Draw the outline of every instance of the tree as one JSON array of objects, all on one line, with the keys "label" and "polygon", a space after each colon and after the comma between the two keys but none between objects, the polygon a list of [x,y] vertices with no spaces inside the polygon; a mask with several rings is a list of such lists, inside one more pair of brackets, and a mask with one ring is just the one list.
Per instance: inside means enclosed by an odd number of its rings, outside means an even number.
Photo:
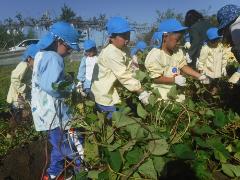
[{"label": "tree", "polygon": [[26,36],[27,39],[35,39],[36,38],[36,34],[33,28],[31,26],[31,29],[30,27]]},{"label": "tree", "polygon": [[69,7],[65,4],[64,5],[61,9],[60,20],[64,20],[65,21],[70,22],[74,19],[76,15],[74,11]]},{"label": "tree", "polygon": [[156,12],[158,16],[157,18],[157,22],[158,24],[162,21],[166,19],[174,18],[182,22],[183,22],[184,18],[182,13],[176,13],[174,9],[168,9],[164,12],[160,12],[158,9]]}]

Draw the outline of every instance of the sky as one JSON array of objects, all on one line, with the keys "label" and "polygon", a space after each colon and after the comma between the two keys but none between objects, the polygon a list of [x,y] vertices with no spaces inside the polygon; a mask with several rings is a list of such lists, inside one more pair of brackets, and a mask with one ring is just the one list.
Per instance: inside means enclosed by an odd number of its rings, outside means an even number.
[{"label": "sky", "polygon": [[55,17],[59,15],[61,11],[61,7],[65,4],[73,10],[76,14],[85,18],[96,16],[100,14],[105,14],[109,17],[114,16],[121,16],[128,17],[132,21],[136,21],[140,23],[152,23],[156,21],[157,15],[156,10],[165,11],[168,9],[174,9],[177,13],[181,13],[185,14],[189,9],[206,10],[210,7],[209,14],[213,14],[217,12],[218,9],[227,4],[239,4],[240,0],[117,0],[119,1],[113,0],[1,0],[0,11],[0,21],[10,17],[14,18],[17,13],[21,13],[25,18],[30,16],[36,18],[41,17],[43,13],[47,11],[50,13],[51,17]]}]

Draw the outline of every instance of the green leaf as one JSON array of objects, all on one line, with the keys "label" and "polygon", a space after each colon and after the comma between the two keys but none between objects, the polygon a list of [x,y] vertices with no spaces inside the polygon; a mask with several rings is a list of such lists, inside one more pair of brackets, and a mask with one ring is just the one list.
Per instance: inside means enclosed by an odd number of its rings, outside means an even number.
[{"label": "green leaf", "polygon": [[80,171],[80,172],[76,174],[76,179],[83,180],[87,180],[88,179],[87,174],[88,176],[88,172],[84,171]]},{"label": "green leaf", "polygon": [[84,145],[84,160],[88,162],[97,162],[99,159],[99,154],[98,145],[94,143],[89,141],[90,140],[85,140]]},{"label": "green leaf", "polygon": [[222,163],[226,163],[227,162],[227,158],[219,151],[218,150],[214,150],[214,154],[215,158],[221,162]]},{"label": "green leaf", "polygon": [[196,161],[195,160],[193,167],[195,171],[196,175],[198,178],[200,180],[200,179],[203,180],[214,179],[212,178],[212,174],[209,170],[207,166],[207,163],[206,162]]},{"label": "green leaf", "polygon": [[209,146],[210,147],[213,149],[218,151],[221,152],[222,155],[227,159],[228,159],[230,155],[228,151],[227,151],[225,147],[221,141],[221,138],[219,137],[215,137],[217,138],[210,138],[206,140],[206,142]]},{"label": "green leaf", "polygon": [[154,140],[149,142],[148,145],[148,150],[152,153],[150,154],[157,155],[162,155],[166,154],[169,150],[169,146],[165,139],[161,139],[159,140]]},{"label": "green leaf", "polygon": [[164,157],[154,156],[153,157],[153,162],[156,172],[157,170],[157,172],[159,176],[162,171],[164,167],[166,162],[165,161],[163,158]]},{"label": "green leaf", "polygon": [[136,143],[136,140],[132,140],[128,141],[125,145],[122,146],[120,150],[122,153],[122,154],[126,151],[127,151],[131,150]]},{"label": "green leaf", "polygon": [[95,106],[95,102],[88,100],[86,102],[85,100],[85,105],[89,107],[94,107]]},{"label": "green leaf", "polygon": [[152,92],[157,98],[161,98],[161,96],[158,89],[156,88],[152,90]]},{"label": "green leaf", "polygon": [[87,113],[87,118],[91,120],[92,121],[96,121],[98,118],[96,114],[92,113],[88,114]]},{"label": "green leaf", "polygon": [[122,146],[122,144],[121,139],[118,139],[118,140],[114,142],[114,144],[108,146],[108,150],[111,151],[113,151]]},{"label": "green leaf", "polygon": [[183,159],[195,159],[195,155],[191,148],[187,145],[185,144],[177,144],[176,146],[175,144],[173,148],[175,153],[178,158]]},{"label": "green leaf", "polygon": [[140,103],[138,103],[137,110],[137,112],[138,116],[144,119],[146,118],[148,114],[146,110],[144,109]]},{"label": "green leaf", "polygon": [[216,134],[216,131],[211,128],[211,127],[207,125],[202,125],[204,126],[198,126],[194,128],[194,132],[197,134],[201,135],[206,134]]},{"label": "green leaf", "polygon": [[191,111],[192,110],[196,107],[195,106],[194,102],[190,99],[188,99],[187,104],[187,105]]},{"label": "green leaf", "polygon": [[113,115],[112,119],[113,121],[113,126],[117,127],[118,128],[119,128],[133,124],[136,124],[136,121],[128,116],[127,116],[121,112],[114,112]]},{"label": "green leaf", "polygon": [[235,177],[233,170],[233,165],[231,164],[222,164],[222,171],[227,175],[230,177]]},{"label": "green leaf", "polygon": [[130,134],[132,139],[142,140],[144,138],[148,136],[148,132],[143,128],[139,125],[141,124],[132,124],[125,127],[125,128]]},{"label": "green leaf", "polygon": [[140,161],[143,155],[143,150],[139,148],[134,148],[134,149],[126,154],[126,157],[125,157],[129,165],[136,164]]},{"label": "green leaf", "polygon": [[114,131],[113,127],[109,126],[107,126],[107,138],[106,136],[107,142],[108,144],[112,143],[112,142],[114,139]]},{"label": "green leaf", "polygon": [[227,124],[227,120],[223,111],[219,110],[216,110],[215,113],[215,119],[213,121],[215,126],[222,128],[223,127]]},{"label": "green leaf", "polygon": [[91,170],[93,171],[89,171],[87,177],[91,179],[98,179],[99,172],[100,174],[101,172],[102,171]]},{"label": "green leaf", "polygon": [[209,147],[207,143],[202,139],[200,137],[196,137],[194,138],[197,144],[198,145],[204,148],[205,148]]},{"label": "green leaf", "polygon": [[149,158],[148,160],[139,167],[139,172],[144,175],[144,177],[153,179],[157,179],[157,173],[156,173],[152,159]]},{"label": "green leaf", "polygon": [[139,80],[140,81],[141,81],[147,76],[145,72],[138,70],[136,72],[135,78]]},{"label": "green leaf", "polygon": [[208,117],[214,117],[215,116],[213,111],[211,109],[207,109],[206,114]]},{"label": "green leaf", "polygon": [[149,100],[149,104],[153,106],[156,102],[158,98],[154,95],[150,95]]},{"label": "green leaf", "polygon": [[174,85],[170,90],[167,95],[168,98],[173,99],[177,99],[178,92],[177,91],[176,85]]},{"label": "green leaf", "polygon": [[107,160],[110,165],[110,166],[114,171],[118,172],[120,169],[122,165],[122,158],[120,153],[119,150],[116,150],[111,152],[109,151],[105,148],[105,152],[107,157]]}]

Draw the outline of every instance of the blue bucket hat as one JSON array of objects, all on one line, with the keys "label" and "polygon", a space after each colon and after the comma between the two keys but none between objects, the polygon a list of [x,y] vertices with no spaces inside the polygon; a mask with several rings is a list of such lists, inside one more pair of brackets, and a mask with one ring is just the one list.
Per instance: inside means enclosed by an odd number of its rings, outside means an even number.
[{"label": "blue bucket hat", "polygon": [[83,46],[85,51],[86,51],[94,47],[96,47],[96,43],[92,40],[85,40]]},{"label": "blue bucket hat", "polygon": [[135,47],[130,50],[130,55],[133,56],[137,53],[138,49]]},{"label": "blue bucket hat", "polygon": [[137,49],[143,51],[147,48],[147,44],[143,41],[139,41],[138,43],[137,41],[136,47]]},{"label": "blue bucket hat", "polygon": [[182,25],[178,20],[174,19],[168,19],[163,21],[159,24],[158,31],[159,31],[156,35],[156,37],[159,42],[159,47],[161,47],[162,43],[162,38],[164,33],[179,32],[183,31],[187,29],[188,29],[188,27],[182,26]]},{"label": "blue bucket hat", "polygon": [[217,13],[217,19],[219,24],[218,31],[220,34],[223,28],[224,28],[240,16],[240,7],[235,5],[229,4],[231,5],[227,5],[221,8]]},{"label": "blue bucket hat", "polygon": [[212,41],[211,40],[222,38],[221,37],[223,36],[219,36],[218,33],[218,28],[209,28],[206,33],[208,38],[208,40]]},{"label": "blue bucket hat", "polygon": [[158,32],[154,32],[154,33],[151,40],[153,44],[153,47],[158,48],[160,47],[160,44],[163,43],[159,41],[162,40],[162,37],[159,36],[162,36],[162,33]]},{"label": "blue bucket hat", "polygon": [[123,33],[128,32],[133,30],[131,29],[127,20],[121,17],[113,17],[109,19],[106,25],[106,28],[109,36],[110,34],[110,36],[114,33]]},{"label": "blue bucket hat", "polygon": [[34,58],[36,54],[39,50],[38,46],[36,44],[32,44],[28,46],[28,47],[25,51],[21,58],[21,60],[25,61],[28,57],[31,57],[34,61]]},{"label": "blue bucket hat", "polygon": [[176,32],[183,31],[187,29],[187,27],[183,26],[182,25],[178,20],[174,19],[168,19],[163,21],[159,24],[158,31],[161,32],[168,33],[172,32]]},{"label": "blue bucket hat", "polygon": [[59,39],[58,38],[62,40],[70,47],[75,50],[80,50],[80,49],[78,45],[79,34],[74,27],[70,24],[66,22],[60,21],[61,22],[54,23],[50,28],[49,32],[42,38],[40,40],[37,45],[40,49],[44,49],[46,48],[53,43],[55,39]]},{"label": "blue bucket hat", "polygon": [[131,49],[130,54],[132,56],[136,54],[139,50],[142,51],[143,51],[147,48],[147,44],[143,41],[138,41],[140,42],[137,42],[135,47]]}]

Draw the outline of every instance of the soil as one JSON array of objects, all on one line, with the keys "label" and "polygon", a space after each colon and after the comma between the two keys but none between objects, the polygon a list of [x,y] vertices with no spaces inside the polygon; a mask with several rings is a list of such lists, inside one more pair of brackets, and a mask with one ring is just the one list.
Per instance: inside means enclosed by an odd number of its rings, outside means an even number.
[{"label": "soil", "polygon": [[41,179],[42,171],[44,167],[45,163],[45,154],[44,150],[45,146],[45,140],[39,140],[32,142],[29,144],[23,145],[9,152],[5,157],[1,157],[0,160],[0,179],[3,180],[37,180]]}]

